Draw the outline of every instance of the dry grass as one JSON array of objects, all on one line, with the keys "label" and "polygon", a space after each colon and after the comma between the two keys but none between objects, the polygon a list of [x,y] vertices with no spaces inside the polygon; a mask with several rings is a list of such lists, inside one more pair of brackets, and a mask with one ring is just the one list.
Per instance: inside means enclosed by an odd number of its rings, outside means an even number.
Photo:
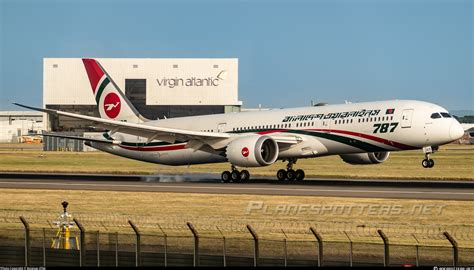
[{"label": "dry grass", "polygon": [[[69,211],[80,219],[85,227],[90,230],[132,232],[127,223],[128,219],[134,220],[144,232],[159,232],[158,223],[170,234],[190,234],[185,225],[188,220],[193,223],[203,235],[219,236],[216,225],[230,237],[250,237],[245,228],[246,223],[253,225],[261,236],[268,239],[283,239],[282,230],[293,239],[315,240],[307,228],[314,225],[327,240],[335,240],[348,241],[342,231],[347,231],[355,241],[370,241],[380,242],[376,232],[376,228],[383,228],[390,237],[400,238],[400,243],[415,243],[410,234],[416,233],[422,242],[434,244],[438,243],[448,244],[439,234],[445,229],[454,233],[461,243],[465,242],[472,246],[474,229],[472,222],[474,218],[474,202],[462,201],[412,200],[318,197],[302,196],[238,195],[190,194],[174,193],[91,191],[67,190],[62,191],[52,190],[28,190],[0,189],[0,217],[9,223],[2,222],[3,226],[21,228],[18,216],[23,215],[36,227],[48,226],[48,221],[54,220],[61,212],[60,202],[67,200],[70,204]],[[369,205],[392,207],[400,207],[404,210],[400,213],[359,211],[333,212],[328,211],[320,213],[308,211],[283,213],[274,211],[278,204],[293,205],[342,206],[360,209]],[[443,206],[443,210],[424,214],[409,214],[419,205],[430,205]],[[251,201],[260,201],[269,207],[269,212],[257,211],[248,214],[247,209]],[[470,233],[470,238],[460,239]]]},{"label": "dry grass", "polygon": [[[440,151],[433,156],[437,166],[431,169],[425,169],[420,166],[423,155],[422,150],[398,152],[393,152],[387,162],[376,165],[350,165],[345,163],[337,156],[299,160],[296,167],[304,169],[308,177],[342,178],[352,178],[425,179],[448,180],[474,180],[474,146],[452,144],[441,147]],[[21,151],[17,151],[10,148],[0,147],[0,171],[7,172],[68,172],[125,174],[186,173],[219,173],[230,168],[228,163],[186,166],[171,166],[159,165],[132,160],[100,152],[47,152],[25,149]],[[286,163],[279,162],[267,167],[250,169],[251,174],[258,175],[273,176],[278,169],[284,168]]]}]

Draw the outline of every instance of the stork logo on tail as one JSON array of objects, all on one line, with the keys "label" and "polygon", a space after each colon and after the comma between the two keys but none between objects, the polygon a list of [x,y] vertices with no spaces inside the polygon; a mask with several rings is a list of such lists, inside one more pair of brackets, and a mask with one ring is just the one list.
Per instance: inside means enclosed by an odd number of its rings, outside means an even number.
[{"label": "stork logo on tail", "polygon": [[116,118],[119,114],[120,113],[121,105],[120,97],[116,94],[112,92],[108,94],[107,94],[104,100],[104,110],[107,116],[112,119]]}]

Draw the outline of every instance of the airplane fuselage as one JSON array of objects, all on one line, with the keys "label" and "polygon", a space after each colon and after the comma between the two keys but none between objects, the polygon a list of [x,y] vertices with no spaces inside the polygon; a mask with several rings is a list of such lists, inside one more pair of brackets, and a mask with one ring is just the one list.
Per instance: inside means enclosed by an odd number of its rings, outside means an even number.
[{"label": "airplane fuselage", "polygon": [[[208,132],[230,133],[236,136],[246,134],[257,134],[281,137],[289,136],[298,138],[298,143],[280,146],[278,159],[289,159],[310,158],[319,156],[409,150],[445,144],[457,139],[462,129],[456,119],[446,116],[432,119],[433,113],[443,113],[447,114],[447,110],[437,105],[421,101],[405,100],[383,101],[320,106],[220,114],[164,119],[145,122],[144,125],[156,126]],[[225,150],[220,151],[205,146],[198,150],[189,147],[189,141],[181,141],[169,142],[154,140],[118,132],[103,135],[108,139],[116,141],[116,144],[93,142],[87,143],[97,149],[117,155],[148,162],[171,165],[183,165],[222,162],[228,162]]]}]

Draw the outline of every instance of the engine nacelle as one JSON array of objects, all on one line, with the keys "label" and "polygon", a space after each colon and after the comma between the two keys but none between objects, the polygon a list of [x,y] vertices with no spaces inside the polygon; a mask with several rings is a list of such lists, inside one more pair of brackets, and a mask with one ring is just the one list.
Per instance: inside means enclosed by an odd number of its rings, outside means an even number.
[{"label": "engine nacelle", "polygon": [[390,152],[371,152],[371,153],[349,154],[340,155],[340,156],[346,163],[353,164],[376,164],[381,163],[387,160],[389,156]]},{"label": "engine nacelle", "polygon": [[231,164],[243,167],[258,167],[271,165],[277,160],[279,151],[278,144],[271,137],[263,135],[251,135],[233,140],[227,147],[226,152],[227,158]]}]

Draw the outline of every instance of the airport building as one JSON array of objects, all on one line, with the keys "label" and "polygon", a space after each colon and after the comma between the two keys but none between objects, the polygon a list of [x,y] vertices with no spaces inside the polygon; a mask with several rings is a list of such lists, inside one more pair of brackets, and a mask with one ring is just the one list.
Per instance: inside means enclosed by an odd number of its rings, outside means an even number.
[{"label": "airport building", "polygon": [[29,136],[34,136],[40,133],[42,129],[43,125],[43,116],[41,112],[29,111],[2,111],[0,114],[0,143],[16,143],[25,142]]},{"label": "airport building", "polygon": [[[238,100],[238,58],[194,58],[190,59],[178,58],[96,58],[141,114],[148,119],[168,118],[197,115],[213,114],[240,111],[242,102]],[[81,58],[45,58],[43,62],[43,107],[86,115],[99,116],[88,78]],[[61,116],[57,117],[44,114],[44,130],[53,131],[83,132],[96,131],[90,128],[88,122]]]}]

